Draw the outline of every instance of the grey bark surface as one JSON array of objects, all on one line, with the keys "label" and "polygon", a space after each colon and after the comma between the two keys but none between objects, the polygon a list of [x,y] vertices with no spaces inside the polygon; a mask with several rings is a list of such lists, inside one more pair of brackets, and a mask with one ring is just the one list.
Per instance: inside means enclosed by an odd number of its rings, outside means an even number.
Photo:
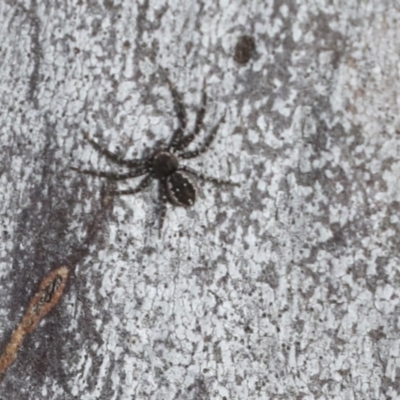
[{"label": "grey bark surface", "polygon": [[[396,1],[264,0],[177,1],[167,0],[0,1],[0,121],[1,133],[0,190],[1,233],[0,251],[0,346],[4,348],[42,278],[52,269],[68,264],[72,274],[61,302],[28,338],[0,384],[0,399],[155,399],[163,400],[250,399],[351,399],[374,400],[400,399],[400,264],[399,259],[400,161],[400,8]],[[117,183],[76,173],[70,166],[117,172],[124,170],[99,155],[83,136],[83,130],[103,145],[127,158],[141,157],[170,136],[177,125],[166,76],[175,84],[188,108],[188,130],[193,128],[204,79],[208,97],[204,131],[198,144],[226,111],[226,117],[209,151],[185,164],[209,175],[241,183],[234,188],[199,182],[201,194],[193,208],[168,207],[161,239],[154,225],[157,194],[156,184],[134,196],[107,198],[108,189],[135,187],[138,179]],[[243,33],[254,38],[255,51],[247,65],[234,60],[235,44]]]}]

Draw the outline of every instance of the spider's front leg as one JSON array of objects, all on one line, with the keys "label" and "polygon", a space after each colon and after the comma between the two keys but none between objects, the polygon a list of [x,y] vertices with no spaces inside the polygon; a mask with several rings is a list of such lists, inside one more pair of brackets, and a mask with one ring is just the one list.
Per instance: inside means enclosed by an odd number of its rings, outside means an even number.
[{"label": "spider's front leg", "polygon": [[173,100],[174,108],[178,122],[178,128],[174,131],[169,143],[168,147],[175,148],[176,144],[180,142],[184,134],[187,124],[187,118],[186,109],[183,102],[181,94],[177,91],[175,86],[171,82],[168,78],[166,78],[171,94]]},{"label": "spider's front leg", "polygon": [[203,126],[203,122],[207,103],[207,96],[205,88],[206,88],[205,79],[203,82],[201,106],[196,116],[195,126],[193,132],[190,134],[185,136],[173,146],[172,147],[175,151],[180,151],[184,149],[194,140],[201,130]]},{"label": "spider's front leg", "polygon": [[144,165],[146,162],[146,160],[136,159],[128,160],[122,159],[124,158],[110,151],[106,148],[100,145],[94,140],[89,136],[87,132],[83,131],[83,134],[86,140],[91,144],[94,149],[107,158],[112,161],[120,165],[122,165],[130,167],[138,167]]},{"label": "spider's front leg", "polygon": [[206,137],[204,141],[200,147],[192,151],[186,151],[179,154],[179,158],[183,159],[187,159],[194,158],[208,150],[209,147],[215,138],[220,126],[225,120],[225,112],[218,122],[211,131],[210,134]]},{"label": "spider's front leg", "polygon": [[131,178],[137,177],[143,175],[147,172],[147,168],[146,167],[142,167],[129,172],[120,174],[116,173],[101,171],[90,170],[77,168],[78,167],[70,167],[71,170],[87,175],[98,177],[105,178],[116,181],[121,180],[125,180]]}]

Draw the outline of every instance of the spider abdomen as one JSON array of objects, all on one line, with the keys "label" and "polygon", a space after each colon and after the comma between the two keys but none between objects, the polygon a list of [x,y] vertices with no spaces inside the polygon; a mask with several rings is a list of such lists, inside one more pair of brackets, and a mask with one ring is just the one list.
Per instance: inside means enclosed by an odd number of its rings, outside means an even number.
[{"label": "spider abdomen", "polygon": [[166,193],[169,200],[172,204],[179,206],[184,206],[188,207],[193,205],[196,198],[197,186],[194,180],[188,172],[182,170],[178,170],[166,178]]}]

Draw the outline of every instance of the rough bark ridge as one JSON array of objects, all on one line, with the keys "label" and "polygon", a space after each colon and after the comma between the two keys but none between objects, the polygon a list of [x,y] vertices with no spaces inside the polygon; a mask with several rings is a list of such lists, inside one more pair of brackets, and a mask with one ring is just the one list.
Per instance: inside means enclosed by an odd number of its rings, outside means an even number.
[{"label": "rough bark ridge", "polygon": [[[72,271],[61,301],[26,340],[16,359],[1,380],[0,399],[136,399],[185,400],[214,399],[344,399],[383,400],[400,398],[400,264],[399,260],[400,160],[399,66],[400,62],[400,10],[395,1],[369,0],[221,0],[183,1],[162,0],[0,1],[1,129],[0,192],[1,235],[0,248],[0,346],[4,349],[42,279],[53,269],[66,264]],[[153,226],[157,186],[134,196],[110,199],[104,194],[112,188],[134,187],[136,180],[116,184],[69,170],[73,166],[113,171],[123,171],[98,154],[83,136],[83,130],[108,148],[130,158],[141,156],[169,137],[177,123],[165,73],[181,93],[188,108],[188,126],[192,130],[205,79],[208,98],[204,136],[226,111],[226,118],[209,150],[189,165],[211,175],[240,182],[241,187],[227,188],[201,182],[202,196],[192,208],[168,207],[161,240]]]}]

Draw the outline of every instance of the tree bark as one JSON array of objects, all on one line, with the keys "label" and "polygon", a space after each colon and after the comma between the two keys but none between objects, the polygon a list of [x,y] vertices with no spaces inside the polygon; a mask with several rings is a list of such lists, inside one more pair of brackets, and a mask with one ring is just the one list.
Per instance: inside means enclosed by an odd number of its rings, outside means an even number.
[{"label": "tree bark", "polygon": [[[0,3],[1,104],[0,235],[0,346],[3,352],[23,318],[38,289],[50,293],[54,288],[39,283],[60,266],[68,267],[68,281],[58,303],[25,338],[14,359],[1,378],[0,399],[161,399],[165,400],[232,399],[344,399],[383,400],[400,398],[400,264],[399,260],[400,160],[399,66],[400,62],[400,7],[390,0],[183,1],[161,0],[18,1],[6,0]],[[87,137],[125,159],[145,158],[167,143],[178,126],[177,114],[184,112],[174,102],[168,82],[180,93],[187,112],[186,134],[193,132],[202,101],[202,87],[207,95],[203,128],[189,149],[197,148],[225,115],[209,148],[199,156],[181,163],[201,173],[240,184],[235,187],[197,179],[197,201],[188,209],[168,204],[160,236],[156,225],[160,210],[157,183],[132,196],[110,196],[111,191],[134,188],[141,178],[119,181],[82,174],[71,167],[120,174],[132,171],[101,154]]]}]

